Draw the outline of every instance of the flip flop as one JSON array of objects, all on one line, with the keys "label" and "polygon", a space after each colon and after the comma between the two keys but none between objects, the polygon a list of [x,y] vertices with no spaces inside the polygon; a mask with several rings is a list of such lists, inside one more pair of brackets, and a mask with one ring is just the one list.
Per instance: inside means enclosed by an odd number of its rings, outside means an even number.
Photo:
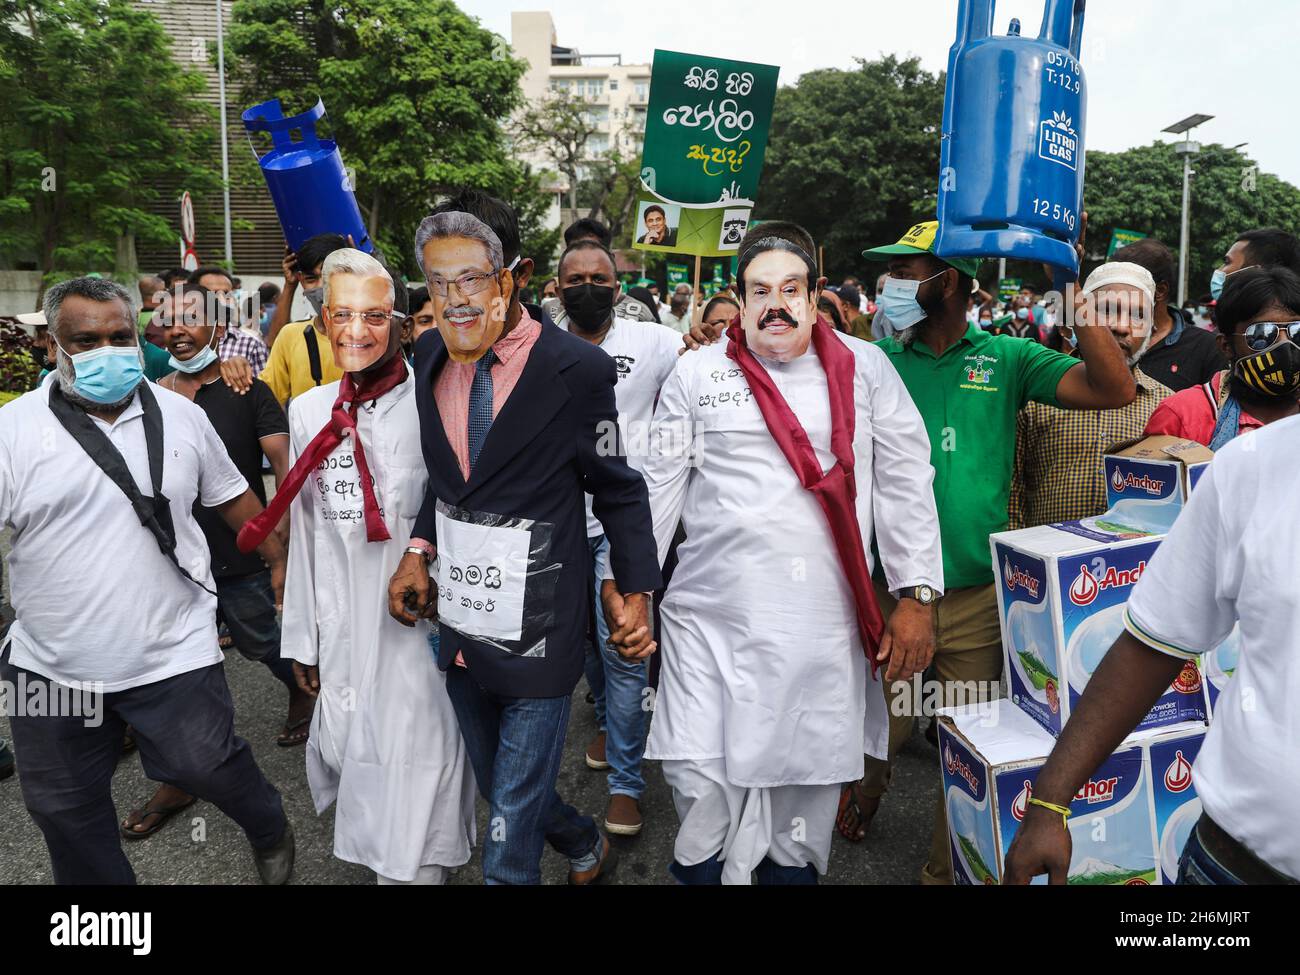
[{"label": "flip flop", "polygon": [[[850,842],[857,843],[863,840],[872,817],[865,816],[861,804],[864,799],[859,792],[860,783],[854,782],[843,786],[835,824],[837,830],[843,838]],[[856,822],[856,826],[850,826],[850,817]],[[860,836],[858,830],[862,831]]]},{"label": "flip flop", "polygon": [[130,841],[144,839],[156,833],[176,814],[190,807],[197,801],[197,797],[191,795],[187,801],[177,806],[153,807],[146,807],[139,815],[139,823],[151,816],[161,817],[154,826],[143,832],[128,827],[124,824],[120,826],[120,831],[124,838]]},{"label": "flip flop", "polygon": [[[310,724],[311,715],[292,723],[286,722],[284,729],[276,739],[276,745],[283,747],[294,747],[305,743],[309,737],[309,728],[304,728]],[[305,729],[299,734],[299,729]]]}]

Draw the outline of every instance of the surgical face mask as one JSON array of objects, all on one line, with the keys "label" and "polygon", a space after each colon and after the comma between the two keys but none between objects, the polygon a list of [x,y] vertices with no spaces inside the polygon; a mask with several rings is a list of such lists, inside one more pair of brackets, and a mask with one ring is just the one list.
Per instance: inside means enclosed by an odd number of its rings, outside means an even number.
[{"label": "surgical face mask", "polygon": [[900,330],[911,327],[926,318],[927,314],[917,300],[917,294],[920,286],[946,272],[942,271],[921,281],[898,279],[891,276],[886,278],[884,286],[877,299],[878,308],[883,311],[890,324]]},{"label": "surgical face mask", "polygon": [[1225,285],[1227,277],[1240,271],[1248,269],[1248,267],[1255,267],[1255,265],[1251,265],[1246,267],[1240,268],[1232,272],[1225,272],[1221,269],[1215,269],[1211,277],[1210,290],[1212,298],[1217,302]]},{"label": "surgical face mask", "polygon": [[324,290],[323,285],[310,289],[305,289],[303,293],[312,308],[315,315],[320,316],[323,303],[323,296]]},{"label": "surgical face mask", "polygon": [[1300,347],[1287,338],[1272,348],[1240,357],[1233,364],[1233,375],[1249,389],[1263,397],[1276,398],[1293,395],[1300,387]]},{"label": "surgical face mask", "polygon": [[204,347],[190,359],[184,361],[178,360],[172,355],[169,359],[169,364],[174,370],[192,375],[201,372],[218,359],[215,349],[216,339],[216,331],[214,327],[212,343]]},{"label": "surgical face mask", "polygon": [[586,332],[596,332],[609,321],[613,307],[615,289],[611,286],[605,286],[588,283],[561,289],[561,297],[566,313],[578,328]]},{"label": "surgical face mask", "polygon": [[1026,321],[1029,316],[1029,309],[1025,307],[1019,307],[1016,312],[1016,318],[1022,321]]},{"label": "surgical face mask", "polygon": [[143,368],[139,346],[125,347],[106,346],[73,355],[69,353],[56,343],[57,347],[71,362],[75,371],[73,389],[76,393],[93,402],[106,405],[121,402],[133,392],[143,379]]}]

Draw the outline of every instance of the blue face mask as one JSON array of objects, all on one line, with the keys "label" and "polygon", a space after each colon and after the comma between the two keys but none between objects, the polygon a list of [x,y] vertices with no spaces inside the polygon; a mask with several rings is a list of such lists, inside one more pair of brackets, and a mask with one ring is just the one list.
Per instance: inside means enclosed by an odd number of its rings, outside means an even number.
[{"label": "blue face mask", "polygon": [[925,319],[928,315],[916,299],[920,285],[946,272],[941,271],[922,281],[907,280],[887,277],[883,288],[877,298],[878,308],[883,311],[888,322],[897,329],[905,329]]},{"label": "blue face mask", "polygon": [[128,348],[107,346],[72,355],[56,343],[56,347],[71,360],[76,373],[73,388],[76,393],[95,403],[108,404],[120,402],[129,396],[144,378],[140,350],[136,345]]},{"label": "blue face mask", "polygon": [[1210,286],[1210,293],[1213,299],[1217,301],[1221,294],[1227,275],[1222,269],[1215,269],[1212,275]]},{"label": "blue face mask", "polygon": [[1225,272],[1221,269],[1216,269],[1212,274],[1210,286],[1210,291],[1212,298],[1217,302],[1225,285],[1227,277],[1249,267],[1255,267],[1255,265],[1251,265],[1246,267],[1240,268],[1232,272]]},{"label": "blue face mask", "polygon": [[1029,309],[1025,307],[1017,308],[1016,315],[1017,319],[1024,321],[1028,319],[1029,315]]},{"label": "blue face mask", "polygon": [[193,375],[201,372],[217,360],[218,356],[213,345],[207,345],[189,360],[181,361],[172,356],[169,359],[169,364],[174,370],[184,373]]}]

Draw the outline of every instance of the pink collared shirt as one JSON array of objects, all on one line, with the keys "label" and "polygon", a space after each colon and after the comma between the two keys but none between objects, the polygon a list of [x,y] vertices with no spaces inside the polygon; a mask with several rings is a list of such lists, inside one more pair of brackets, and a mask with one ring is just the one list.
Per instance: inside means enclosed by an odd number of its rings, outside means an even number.
[{"label": "pink collared shirt", "polygon": [[[468,415],[470,394],[475,371],[475,363],[461,363],[449,358],[434,384],[434,396],[447,437],[459,464],[462,476],[467,482],[470,475],[468,433]],[[497,417],[523,372],[532,349],[541,332],[541,325],[531,318],[526,309],[521,309],[521,319],[513,329],[493,345],[492,349],[498,361],[491,368],[493,383],[493,420]]]},{"label": "pink collared shirt", "polygon": [[[468,435],[468,417],[470,393],[475,372],[475,364],[457,362],[449,358],[434,384],[434,397],[446,435],[458,461],[462,476],[467,482],[470,475]],[[497,417],[523,372],[533,347],[540,335],[541,327],[525,309],[521,309],[521,319],[514,328],[491,347],[498,361],[491,368],[493,383],[493,420]],[[411,538],[412,544],[430,551],[434,548],[426,539]],[[462,654],[457,653],[455,664],[466,667]]]}]

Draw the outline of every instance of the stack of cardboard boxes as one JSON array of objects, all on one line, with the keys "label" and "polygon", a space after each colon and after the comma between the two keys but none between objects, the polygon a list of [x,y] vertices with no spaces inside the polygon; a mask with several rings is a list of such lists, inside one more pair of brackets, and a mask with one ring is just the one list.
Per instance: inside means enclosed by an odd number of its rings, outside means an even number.
[{"label": "stack of cardboard boxes", "polygon": [[[939,745],[956,883],[994,883],[1001,879],[1003,862],[1038,773],[1097,665],[1121,632],[1124,603],[1212,456],[1204,446],[1170,437],[1155,437],[1115,446],[1105,458],[1109,511],[1097,518],[996,534],[989,539],[996,576],[1009,700],[941,712]],[[1083,884],[1173,883],[1179,853],[1201,809],[1191,782],[1191,769],[1218,693],[1235,668],[1235,634],[1200,666],[1189,662],[1135,730],[1093,776],[1071,803],[1072,858],[1068,881]]]}]

